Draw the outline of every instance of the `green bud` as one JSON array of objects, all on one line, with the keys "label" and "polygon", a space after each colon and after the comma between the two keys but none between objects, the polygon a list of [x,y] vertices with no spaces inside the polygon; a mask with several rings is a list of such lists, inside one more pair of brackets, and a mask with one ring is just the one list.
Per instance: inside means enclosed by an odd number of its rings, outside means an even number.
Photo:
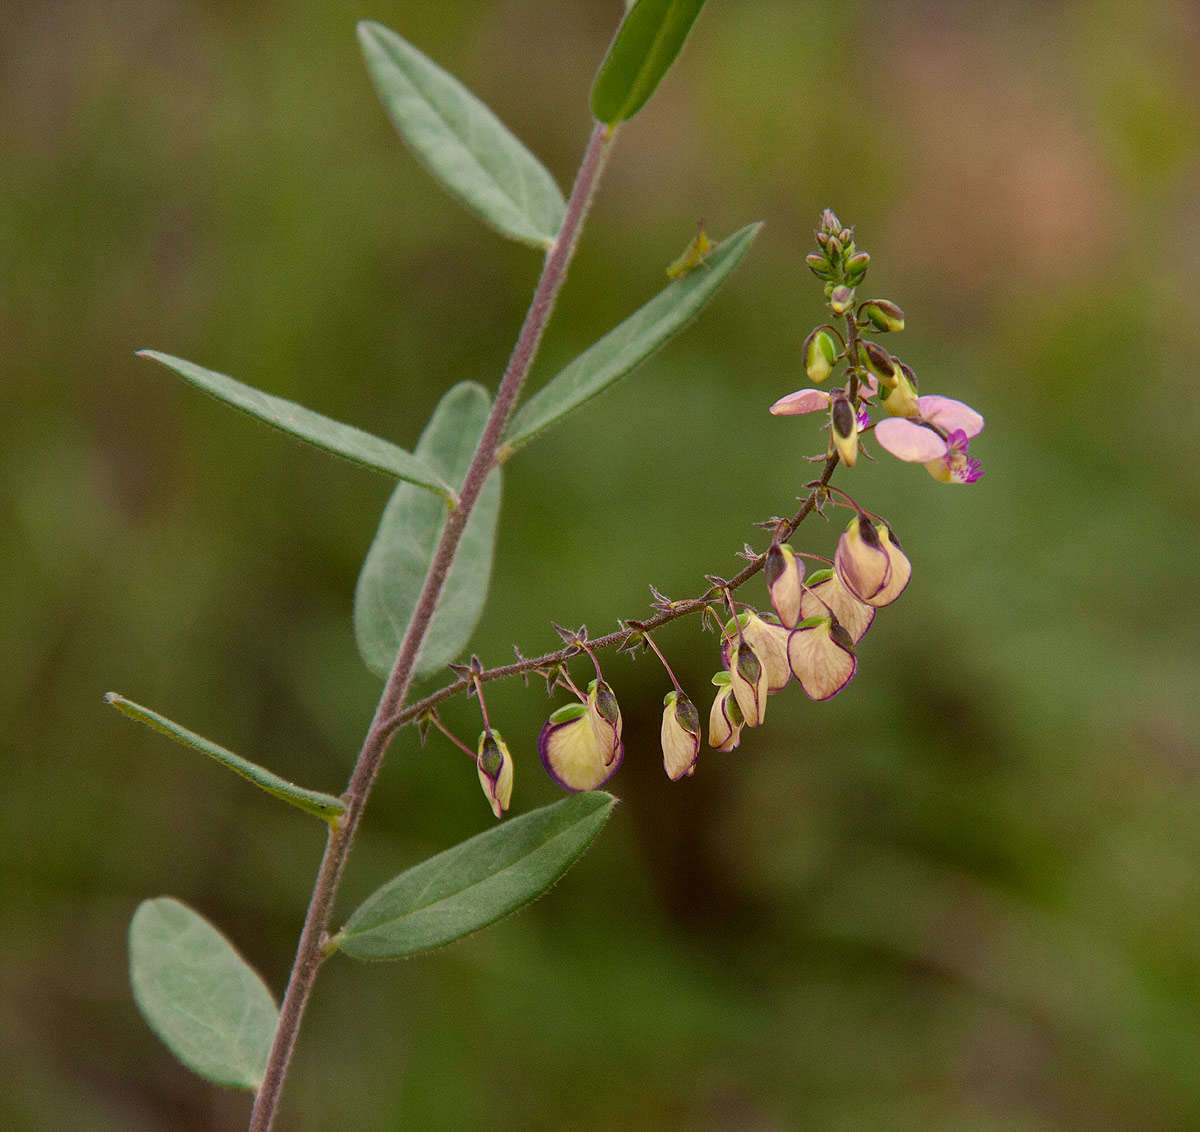
[{"label": "green bud", "polygon": [[859,283],[865,275],[870,262],[870,255],[866,252],[857,252],[849,255],[845,262],[844,267],[848,281],[853,284]]},{"label": "green bud", "polygon": [[830,334],[822,328],[817,328],[811,332],[804,342],[802,353],[806,374],[809,380],[819,384],[825,381],[831,373],[837,357],[837,348]]},{"label": "green bud", "polygon": [[843,225],[834,212],[830,208],[825,208],[821,214],[820,223],[820,231],[825,234],[830,235],[838,235],[843,229]]},{"label": "green bud", "polygon": [[868,301],[861,306],[860,313],[876,330],[883,332],[898,332],[903,330],[905,326],[904,312],[895,304],[885,299],[874,299]]},{"label": "green bud", "polygon": [[834,312],[839,315],[843,314],[853,306],[854,300],[854,292],[852,288],[844,285],[835,286],[829,296],[829,304]]},{"label": "green bud", "polygon": [[832,272],[827,260],[822,255],[815,253],[810,253],[805,258],[805,262],[811,271],[820,278],[825,279],[829,279]]},{"label": "green bud", "polygon": [[833,236],[828,239],[826,246],[826,252],[831,262],[839,260],[844,256],[844,249],[837,236]]}]

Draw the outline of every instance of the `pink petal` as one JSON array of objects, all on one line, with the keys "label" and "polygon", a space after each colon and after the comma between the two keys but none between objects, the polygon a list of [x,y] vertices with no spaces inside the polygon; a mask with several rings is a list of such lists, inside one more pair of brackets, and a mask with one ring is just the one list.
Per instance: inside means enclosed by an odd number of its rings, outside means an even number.
[{"label": "pink petal", "polygon": [[829,393],[815,389],[802,389],[787,395],[774,403],[769,410],[773,415],[797,415],[827,410],[829,406]]},{"label": "pink petal", "polygon": [[944,457],[947,451],[947,443],[932,430],[906,418],[894,417],[880,421],[876,426],[874,434],[879,444],[896,457],[904,461],[924,463]]},{"label": "pink petal", "polygon": [[939,395],[926,395],[918,398],[918,407],[923,417],[948,432],[961,431],[969,438],[977,435],[982,431],[985,422],[983,417],[971,407],[960,401]]}]

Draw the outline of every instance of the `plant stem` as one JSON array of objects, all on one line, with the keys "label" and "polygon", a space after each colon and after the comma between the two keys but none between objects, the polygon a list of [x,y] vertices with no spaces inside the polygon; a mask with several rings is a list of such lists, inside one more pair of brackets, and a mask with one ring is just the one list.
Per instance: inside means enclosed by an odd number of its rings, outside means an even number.
[{"label": "plant stem", "polygon": [[348,811],[331,830],[313,890],[285,995],[264,1079],[256,1093],[248,1132],[269,1132],[307,1003],[324,957],[323,949],[338,887],[358,826],[412,681],[416,661],[472,509],[489,473],[493,470],[503,431],[515,405],[564,279],[613,138],[614,128],[596,123],[575,181],[558,237],[548,251],[537,287],[455,506],[451,508],[412,617],[343,796]]}]

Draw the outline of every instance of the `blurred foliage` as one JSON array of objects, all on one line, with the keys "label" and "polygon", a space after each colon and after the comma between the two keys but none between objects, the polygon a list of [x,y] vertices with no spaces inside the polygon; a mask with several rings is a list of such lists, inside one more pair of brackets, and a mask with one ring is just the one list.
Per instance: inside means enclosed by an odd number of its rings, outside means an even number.
[{"label": "blurred foliage", "polygon": [[[664,269],[704,216],[714,237],[765,218],[756,248],[698,324],[628,382],[511,462],[490,604],[473,646],[489,663],[556,645],[548,619],[601,631],[648,608],[647,583],[687,596],[799,491],[819,443],[810,421],[767,417],[768,403],[802,383],[799,342],[821,315],[819,287],[800,264],[820,207],[832,204],[874,256],[868,289],[902,304],[910,327],[894,344],[931,391],[962,397],[987,415],[981,484],[952,490],[889,460],[838,479],[894,523],[916,568],[908,593],[875,621],[849,690],[822,706],[789,689],[735,754],[704,753],[695,779],[672,787],[658,765],[657,716],[666,681],[651,659],[614,658],[606,669],[625,710],[628,758],[612,788],[624,799],[602,839],[547,901],[450,950],[403,965],[328,964],[302,1034],[281,1128],[1168,1130],[1200,1125],[1200,765],[1195,558],[1200,498],[1193,378],[1200,269],[1199,14],[1186,0],[982,5],[713,1],[657,97],[622,134],[535,373],[535,386],[661,287]],[[395,138],[364,73],[352,27],[359,15],[391,25],[468,83],[567,185],[588,133],[587,88],[622,6],[617,0],[394,0],[361,12],[327,0],[259,4],[21,0],[0,8],[0,291],[3,578],[4,922],[0,932],[0,1125],[9,1129],[238,1128],[248,1102],[189,1078],[137,1018],[126,981],[125,928],[138,900],[170,892],[218,922],[278,992],[284,983],[321,843],[321,828],[104,707],[102,692],[119,690],[302,783],[340,791],[379,688],[355,655],[350,620],[354,582],[390,483],[295,444],[206,399],[131,351],[157,346],[410,446],[444,388],[467,377],[494,387],[536,278],[538,256],[495,237],[440,193]],[[345,880],[342,915],[391,875],[491,823],[472,768],[447,743],[397,739]],[[533,746],[549,702],[518,684],[494,689],[488,705],[517,757],[516,811],[555,799]],[[658,639],[697,699],[717,664],[715,640],[689,623]],[[836,530],[805,526],[801,545],[829,554]],[[445,718],[471,735],[476,707],[460,703]]]}]

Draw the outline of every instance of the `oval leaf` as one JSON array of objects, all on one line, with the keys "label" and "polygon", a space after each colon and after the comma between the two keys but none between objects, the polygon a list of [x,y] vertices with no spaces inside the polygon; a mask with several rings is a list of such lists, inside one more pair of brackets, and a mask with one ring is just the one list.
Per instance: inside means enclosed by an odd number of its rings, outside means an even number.
[{"label": "oval leaf", "polygon": [[428,860],[398,876],[375,892],[355,911],[331,944],[359,959],[399,959],[451,943],[502,918],[546,892],[583,853],[607,819],[617,799],[605,792],[581,793],[502,824]]},{"label": "oval leaf", "polygon": [[[355,633],[360,653],[368,667],[384,677],[390,671],[424,583],[446,520],[445,510],[433,496],[401,483],[391,495],[359,577],[355,597]],[[478,498],[466,528],[415,668],[417,676],[432,672],[455,658],[463,650],[483,610],[491,568],[500,501],[500,471],[494,469]],[[453,387],[440,401],[415,450],[418,457],[448,482],[462,484],[490,411],[490,398],[481,385],[465,381]]]},{"label": "oval leaf", "polygon": [[105,693],[105,701],[124,714],[173,739],[180,744],[199,751],[246,779],[273,796],[311,814],[333,823],[345,812],[345,803],[336,797],[295,784],[157,713],[114,692]]},{"label": "oval leaf", "polygon": [[393,444],[366,432],[324,416],[286,399],[266,393],[227,376],[204,368],[186,360],[153,350],[138,350],[137,356],[149,358],[162,364],[193,385],[232,406],[280,430],[326,451],[437,493],[448,501],[453,501],[454,493],[438,476],[417,457]]},{"label": "oval leaf", "polygon": [[761,227],[761,222],[747,225],[714,247],[703,263],[683,277],[668,285],[662,292],[577,357],[522,405],[509,425],[506,446],[511,451],[524,445],[541,431],[622,378],[684,328],[712,298],[742,258]]},{"label": "oval leaf", "polygon": [[680,51],[691,27],[704,4],[704,0],[639,0],[629,11],[618,29],[599,70],[591,92],[591,108],[597,120],[613,126],[634,116],[650,97]]},{"label": "oval leaf", "polygon": [[262,1082],[279,1015],[267,986],[224,936],[204,918],[174,898],[162,897],[140,903],[129,929],[130,976],[134,999],[149,1026],[183,1064],[201,1076],[224,1086],[255,1090]]},{"label": "oval leaf", "polygon": [[566,210],[563,195],[548,171],[470,91],[397,34],[377,23],[365,21],[358,24],[358,35],[370,77],[393,124],[418,159],[445,189],[503,235],[542,248],[554,242]]}]

